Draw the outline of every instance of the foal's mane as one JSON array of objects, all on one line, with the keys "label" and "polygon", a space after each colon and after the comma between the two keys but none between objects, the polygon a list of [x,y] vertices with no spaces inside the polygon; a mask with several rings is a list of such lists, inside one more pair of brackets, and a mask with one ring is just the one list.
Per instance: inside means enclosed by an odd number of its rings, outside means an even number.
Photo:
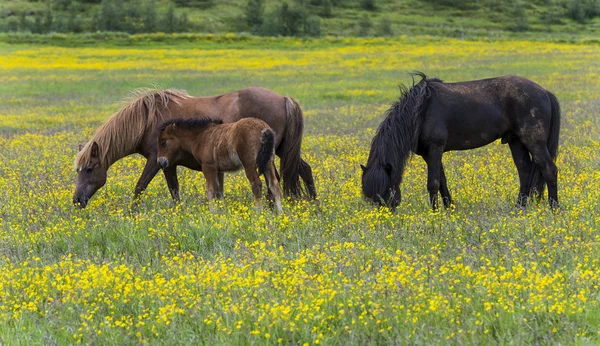
[{"label": "foal's mane", "polygon": [[180,101],[191,97],[186,91],[173,89],[160,90],[153,88],[145,88],[133,91],[123,102],[123,108],[116,112],[102,125],[96,131],[92,138],[77,155],[75,161],[75,168],[79,169],[88,165],[90,161],[92,143],[97,142],[99,149],[100,165],[106,169],[115,161],[133,152],[139,145],[146,131],[156,126],[163,118],[163,113],[171,101],[180,106]]},{"label": "foal's mane", "polygon": [[199,118],[177,118],[168,120],[162,123],[158,129],[159,133],[163,131],[166,127],[173,124],[177,127],[187,129],[199,129],[207,127],[214,124],[222,124],[223,121],[219,119],[215,119],[207,117],[201,117]]},{"label": "foal's mane", "polygon": [[[391,175],[393,183],[400,183],[406,163],[412,152],[416,151],[419,137],[419,132],[422,116],[426,108],[431,91],[428,82],[443,82],[438,78],[428,78],[423,72],[416,72],[411,74],[413,81],[411,86],[399,85],[401,95],[385,113],[386,117],[380,125],[373,140],[367,166],[383,167],[387,165],[391,165]],[[421,77],[420,81],[415,84],[415,76]]]}]

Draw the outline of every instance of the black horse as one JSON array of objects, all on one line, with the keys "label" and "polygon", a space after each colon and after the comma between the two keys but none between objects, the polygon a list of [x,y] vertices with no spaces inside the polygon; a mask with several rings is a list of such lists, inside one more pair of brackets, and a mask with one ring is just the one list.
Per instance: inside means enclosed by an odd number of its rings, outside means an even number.
[{"label": "black horse", "polygon": [[[546,183],[548,186],[548,197],[551,208],[558,208],[557,185],[557,168],[554,162],[558,151],[560,126],[560,106],[556,96],[530,80],[516,76],[509,76],[456,83],[445,83],[439,79],[429,78],[422,73],[414,73],[412,88],[401,86],[401,96],[386,113],[386,117],[379,127],[372,143],[367,165],[363,166],[362,187],[365,197],[382,205],[386,205],[393,209],[400,203],[400,185],[407,160],[412,152],[422,156],[427,163],[428,171],[427,187],[432,208],[437,209],[437,193],[441,192],[444,206],[448,207],[452,202],[442,164],[442,154],[447,151],[472,149],[486,145],[501,137],[502,143],[508,143],[519,174],[520,188],[517,204],[524,208],[529,197],[535,194],[541,198]],[[413,82],[415,74],[422,79],[417,83]]]}]

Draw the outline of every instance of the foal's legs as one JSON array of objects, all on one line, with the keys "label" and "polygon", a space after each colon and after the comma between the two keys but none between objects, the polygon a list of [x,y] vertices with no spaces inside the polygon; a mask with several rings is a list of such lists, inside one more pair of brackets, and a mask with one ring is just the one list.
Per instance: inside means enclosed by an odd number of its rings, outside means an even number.
[{"label": "foal's legs", "polygon": [[537,144],[534,148],[529,147],[533,161],[538,167],[548,187],[548,196],[550,207],[554,209],[558,207],[557,186],[558,186],[557,181],[558,170],[547,148],[545,143],[542,145]]},{"label": "foal's legs", "polygon": [[218,175],[218,181],[217,179],[218,185],[218,187],[216,193],[216,198],[218,199],[222,199],[224,195],[224,172],[218,172],[217,177]]},{"label": "foal's legs", "polygon": [[442,157],[443,151],[442,147],[432,146],[424,157],[428,167],[428,177],[427,188],[429,193],[431,206],[434,211],[437,209],[437,203],[438,192],[440,188],[441,175],[442,167]]},{"label": "foal's legs", "polygon": [[262,183],[256,169],[256,163],[253,164],[245,164],[244,166],[245,174],[251,185],[252,191],[254,196],[254,200],[255,208],[261,210],[261,197]]},{"label": "foal's legs", "polygon": [[450,206],[453,202],[449,191],[445,174],[443,166],[443,165],[440,161],[440,191],[442,198],[443,203],[445,208],[449,208]]},{"label": "foal's legs", "polygon": [[180,197],[179,190],[179,186],[177,174],[177,167],[175,166],[171,166],[164,170],[163,171],[165,179],[167,183],[167,185],[172,197],[174,201],[179,201]]},{"label": "foal's legs", "polygon": [[[267,189],[265,192],[265,197],[269,204],[270,207],[274,201],[274,197],[273,194],[270,189]],[[278,182],[281,181],[280,178],[280,176],[277,170],[274,162],[273,161],[272,168],[273,170],[276,178]],[[267,172],[265,172],[265,179],[267,179]]]},{"label": "foal's legs", "polygon": [[526,206],[531,192],[530,180],[530,176],[532,169],[533,162],[532,164],[527,148],[522,144],[520,140],[515,137],[508,142],[512,155],[513,159],[517,168],[520,182],[520,189],[517,201],[517,206],[523,208]]},{"label": "foal's legs", "polygon": [[270,165],[270,166],[264,174],[270,193],[273,197],[275,205],[277,209],[278,213],[282,213],[281,198],[281,193],[280,188],[277,177],[276,171],[274,165]]},{"label": "foal's legs", "polygon": [[213,211],[213,207],[211,201],[216,196],[218,189],[218,173],[215,169],[208,168],[203,167],[203,171],[205,178],[206,189],[209,205],[209,210]]}]

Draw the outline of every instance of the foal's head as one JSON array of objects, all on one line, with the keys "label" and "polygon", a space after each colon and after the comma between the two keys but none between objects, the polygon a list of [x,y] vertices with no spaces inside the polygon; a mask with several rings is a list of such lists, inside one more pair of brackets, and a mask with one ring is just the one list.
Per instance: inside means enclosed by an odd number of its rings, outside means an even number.
[{"label": "foal's head", "polygon": [[371,201],[377,203],[381,206],[386,206],[393,210],[400,204],[401,196],[399,184],[392,184],[392,165],[388,164],[383,165],[374,163],[366,166],[361,165],[362,171],[362,188],[364,196]]},{"label": "foal's head", "polygon": [[164,169],[170,166],[171,164],[180,160],[183,153],[182,148],[188,143],[197,137],[200,131],[214,124],[222,124],[222,121],[210,118],[188,118],[190,119],[177,118],[162,123],[158,130],[158,136],[157,141],[158,145],[157,160],[160,166]]},{"label": "foal's head", "polygon": [[169,166],[170,163],[174,162],[179,154],[180,156],[181,144],[181,139],[176,135],[177,127],[175,123],[168,124],[164,124],[159,130],[158,139],[157,141],[158,145],[157,157],[157,161],[162,168],[165,169]]}]

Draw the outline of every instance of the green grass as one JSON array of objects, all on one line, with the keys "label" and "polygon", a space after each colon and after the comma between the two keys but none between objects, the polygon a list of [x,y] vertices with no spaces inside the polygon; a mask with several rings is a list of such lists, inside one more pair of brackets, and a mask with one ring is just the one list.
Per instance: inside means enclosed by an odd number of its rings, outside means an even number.
[{"label": "green grass", "polygon": [[[99,47],[84,43],[90,36],[76,36],[76,44],[58,36],[52,45],[35,44],[44,36],[30,36],[28,44],[0,43],[0,250],[0,342],[8,344],[230,344],[353,344],[598,344],[600,340],[600,226],[599,209],[600,125],[597,121],[600,59],[598,45],[504,40],[490,42],[417,37],[387,39],[307,40],[220,36],[218,42],[203,36],[157,42],[162,37],[149,35],[110,40]],[[225,199],[212,214],[207,208],[202,173],[179,169],[183,202],[174,206],[162,177],[157,176],[143,196],[138,211],[128,207],[144,161],[140,156],[128,157],[110,168],[108,181],[84,211],[71,206],[75,175],[72,164],[78,143],[89,139],[94,129],[119,107],[118,102],[132,89],[154,85],[187,89],[192,95],[213,95],[257,84],[297,98],[305,110],[304,158],[312,165],[319,195],[318,202],[284,202],[284,215],[253,211],[249,184],[241,173],[226,176]],[[373,134],[389,104],[398,97],[397,84],[410,82],[407,72],[417,69],[450,82],[516,73],[533,80],[558,95],[563,111],[560,155],[558,160],[560,211],[553,214],[543,202],[522,212],[513,208],[519,181],[507,147],[497,142],[480,149],[445,154],[444,164],[456,205],[454,209],[432,213],[427,203],[425,165],[419,157],[411,160],[402,185],[402,202],[396,214],[376,209],[361,198],[359,164],[365,164]]]}]

